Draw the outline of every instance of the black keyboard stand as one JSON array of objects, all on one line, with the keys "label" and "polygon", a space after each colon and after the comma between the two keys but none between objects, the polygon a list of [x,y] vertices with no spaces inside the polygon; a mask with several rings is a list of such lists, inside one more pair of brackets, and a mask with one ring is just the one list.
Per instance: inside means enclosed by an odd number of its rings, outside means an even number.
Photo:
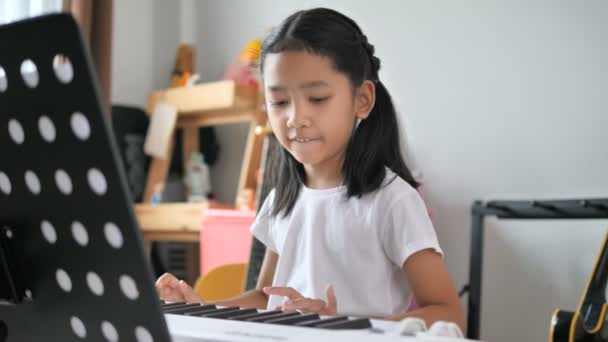
[{"label": "black keyboard stand", "polygon": [[103,107],[90,57],[72,16],[65,14],[55,14],[0,26],[0,200],[0,341],[115,341],[164,342],[170,339],[140,235],[133,211],[133,205],[107,113]]},{"label": "black keyboard stand", "polygon": [[469,283],[462,288],[461,294],[468,292],[467,338],[479,339],[480,329],[482,282],[483,248],[484,224],[484,217],[493,216],[499,219],[527,220],[560,219],[608,219],[608,198],[602,199],[580,199],[558,200],[530,200],[490,201],[486,202],[476,201],[472,204],[471,217],[471,245],[469,275]]}]

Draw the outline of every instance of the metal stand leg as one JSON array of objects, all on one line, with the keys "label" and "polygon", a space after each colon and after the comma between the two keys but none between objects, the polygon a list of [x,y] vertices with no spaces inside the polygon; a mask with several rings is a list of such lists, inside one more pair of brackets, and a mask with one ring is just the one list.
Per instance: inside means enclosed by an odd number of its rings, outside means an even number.
[{"label": "metal stand leg", "polygon": [[482,203],[478,201],[473,204],[472,211],[471,244],[469,284],[468,312],[467,325],[467,337],[471,339],[479,339],[480,331],[481,295],[482,266],[483,256],[483,220],[484,216],[480,211]]}]

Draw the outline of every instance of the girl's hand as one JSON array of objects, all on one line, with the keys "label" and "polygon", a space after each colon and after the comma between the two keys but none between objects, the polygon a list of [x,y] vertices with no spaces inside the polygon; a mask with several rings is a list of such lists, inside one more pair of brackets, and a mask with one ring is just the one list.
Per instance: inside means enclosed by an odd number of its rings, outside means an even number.
[{"label": "girl's hand", "polygon": [[156,288],[159,295],[160,299],[171,302],[204,303],[203,299],[185,282],[182,280],[178,280],[176,277],[169,273],[164,273],[156,282]]},{"label": "girl's hand", "polygon": [[298,311],[304,313],[317,313],[321,315],[337,315],[337,302],[334,291],[333,286],[328,286],[326,291],[327,295],[327,303],[323,300],[319,299],[306,298],[292,288],[288,287],[264,287],[263,290],[267,295],[279,295],[287,298],[283,305],[275,308],[276,310],[291,311]]}]

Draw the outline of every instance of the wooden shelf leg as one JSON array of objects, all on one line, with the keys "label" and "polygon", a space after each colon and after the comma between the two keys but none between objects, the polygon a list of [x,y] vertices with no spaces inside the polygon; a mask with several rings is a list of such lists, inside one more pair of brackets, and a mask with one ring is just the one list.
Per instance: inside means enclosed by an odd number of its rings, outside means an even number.
[{"label": "wooden shelf leg", "polygon": [[183,129],[183,146],[182,151],[183,155],[183,159],[184,175],[186,174],[189,161],[192,153],[200,151],[199,126],[184,126]]},{"label": "wooden shelf leg", "polygon": [[259,135],[254,134],[256,127],[260,124],[265,125],[265,120],[261,120],[260,122],[256,121],[251,122],[247,139],[239,181],[237,192],[237,207],[238,205],[238,197],[244,189],[250,188],[255,192],[257,185],[257,172],[260,167],[262,157],[261,155],[265,137],[263,134]]},{"label": "wooden shelf leg", "polygon": [[155,158],[153,159],[149,169],[143,201],[145,203],[150,203],[156,187],[158,186],[162,189],[164,189],[165,184],[168,174],[172,158],[173,149],[175,144],[175,130],[171,135],[169,139],[167,157],[166,159]]},{"label": "wooden shelf leg", "polygon": [[[186,175],[188,171],[188,163],[193,152],[200,152],[199,126],[195,125],[188,125],[183,127],[183,133],[182,138],[183,144],[182,148],[183,158],[183,174]],[[185,281],[193,286],[199,276],[200,270],[200,251],[199,242],[185,244],[185,261],[186,277]],[[188,189],[184,185],[186,198],[189,197]]]}]

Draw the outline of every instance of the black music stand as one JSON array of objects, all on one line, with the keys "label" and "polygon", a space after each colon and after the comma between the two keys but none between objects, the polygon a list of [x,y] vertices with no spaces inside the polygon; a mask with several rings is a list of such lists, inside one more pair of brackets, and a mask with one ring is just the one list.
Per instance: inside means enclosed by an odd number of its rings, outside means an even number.
[{"label": "black music stand", "polygon": [[26,20],[0,27],[0,341],[171,341],[162,315],[150,267],[145,257],[142,241],[134,215],[126,181],[106,112],[103,108],[89,55],[73,18],[65,13]]}]

